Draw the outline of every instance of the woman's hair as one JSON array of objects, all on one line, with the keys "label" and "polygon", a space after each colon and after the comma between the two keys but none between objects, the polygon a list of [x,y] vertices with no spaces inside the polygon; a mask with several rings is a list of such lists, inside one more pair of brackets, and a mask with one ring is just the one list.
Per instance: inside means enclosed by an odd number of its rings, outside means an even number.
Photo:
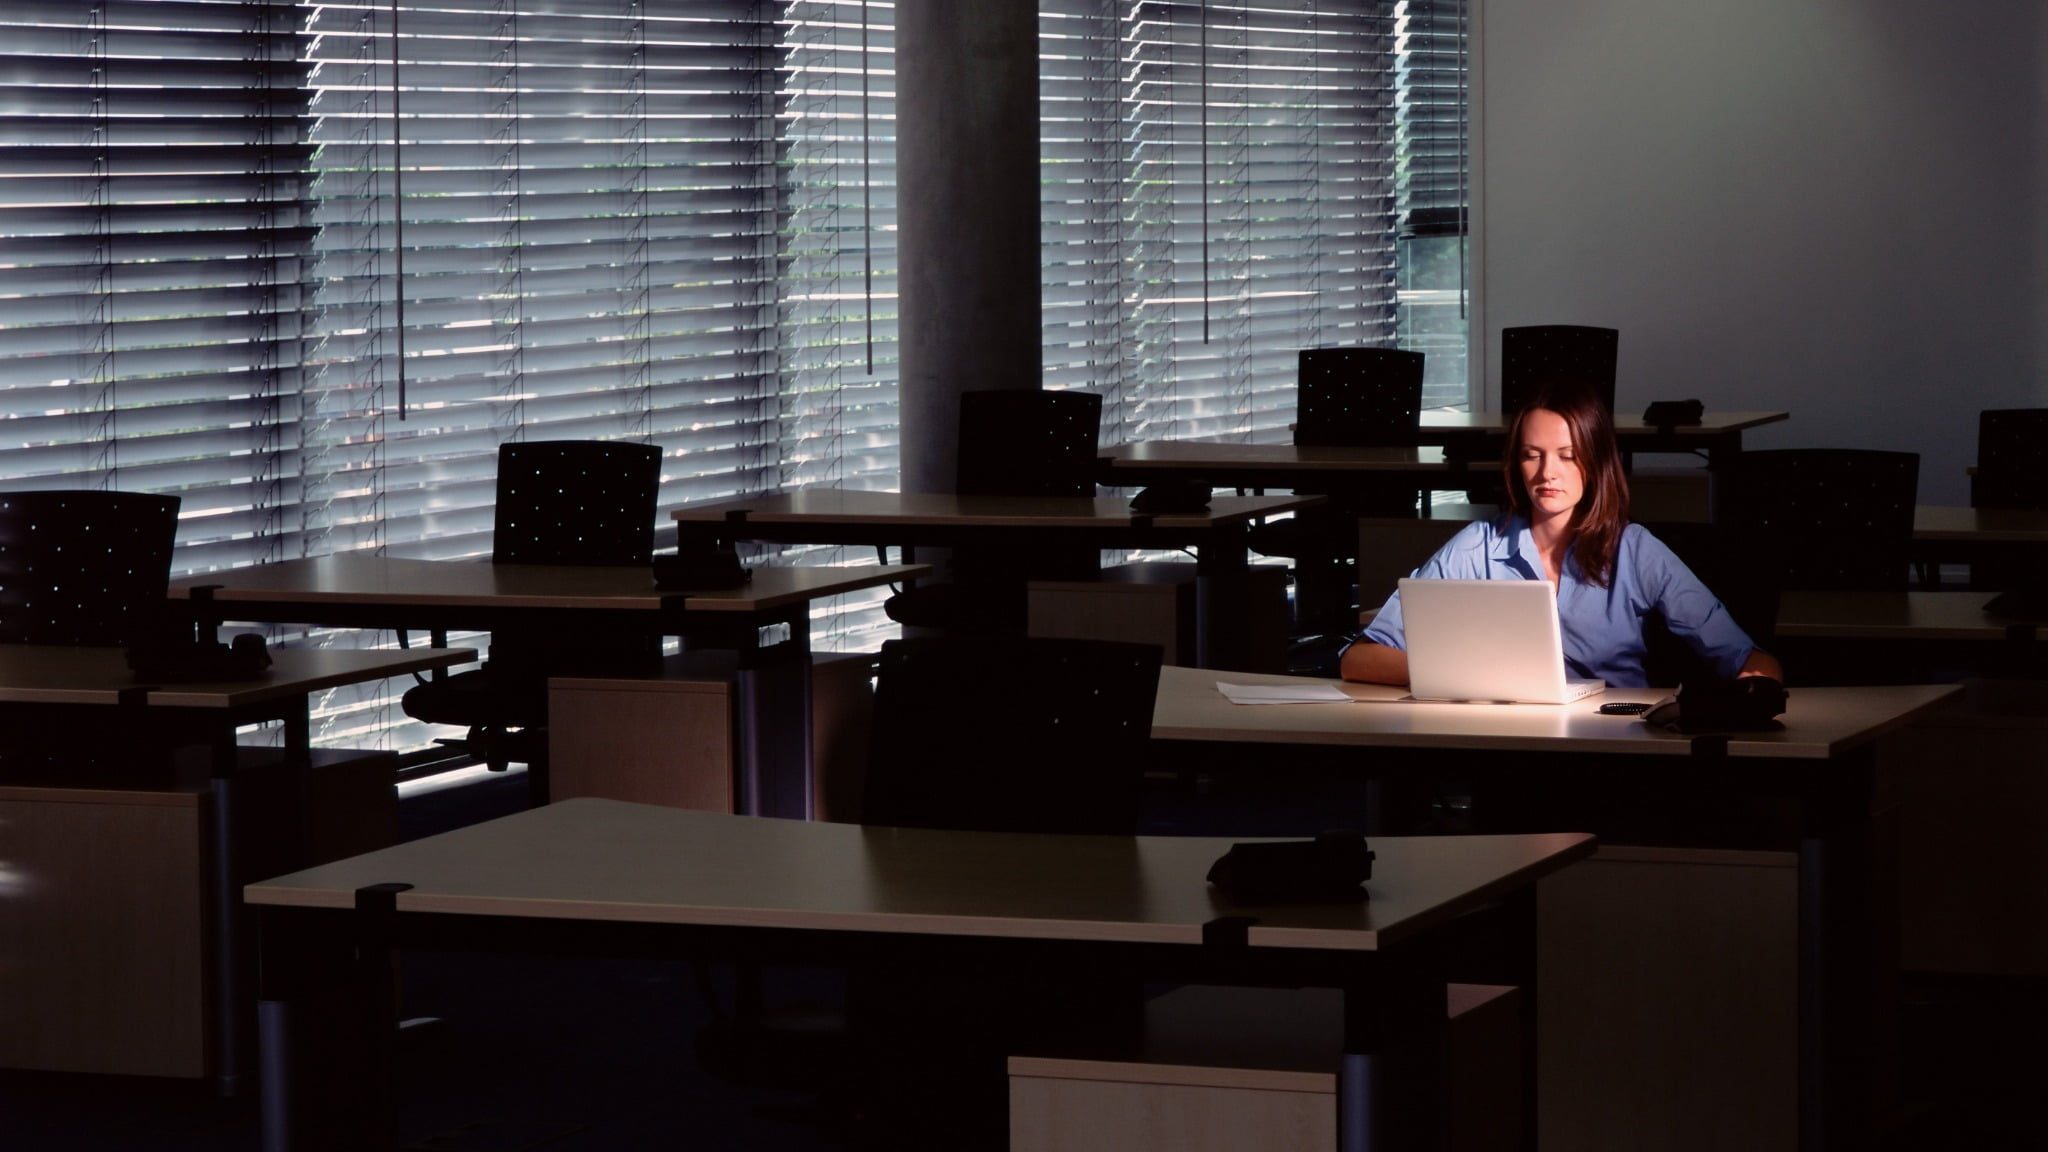
[{"label": "woman's hair", "polygon": [[1562,383],[1543,386],[1515,415],[1507,435],[1503,470],[1510,511],[1528,516],[1533,505],[1524,485],[1519,462],[1524,422],[1530,413],[1541,408],[1561,416],[1568,427],[1574,455],[1584,477],[1584,494],[1572,516],[1572,553],[1583,576],[1602,588],[1610,584],[1623,530],[1629,521],[1629,491],[1609,412],[1597,394],[1589,387]]}]

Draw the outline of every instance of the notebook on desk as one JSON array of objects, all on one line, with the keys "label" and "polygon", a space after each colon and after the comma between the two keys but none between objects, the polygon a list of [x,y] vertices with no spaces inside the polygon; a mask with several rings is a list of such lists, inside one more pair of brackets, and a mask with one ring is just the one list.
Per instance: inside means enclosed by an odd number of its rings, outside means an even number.
[{"label": "notebook on desk", "polygon": [[1411,693],[1418,700],[1565,703],[1602,691],[1604,681],[1569,679],[1564,664],[1555,589],[1547,580],[1422,580],[1410,578],[1398,582],[1405,628]]}]

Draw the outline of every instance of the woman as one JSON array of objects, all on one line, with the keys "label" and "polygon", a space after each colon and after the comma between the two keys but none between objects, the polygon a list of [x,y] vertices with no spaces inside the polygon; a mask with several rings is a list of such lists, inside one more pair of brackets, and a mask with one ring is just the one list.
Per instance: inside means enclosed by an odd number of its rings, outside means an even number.
[{"label": "woman", "polygon": [[[1414,573],[1418,579],[1548,579],[1556,589],[1564,654],[1569,674],[1621,687],[1646,687],[1644,621],[1653,612],[1723,677],[1766,676],[1783,681],[1780,663],[1759,648],[1676,555],[1642,527],[1628,522],[1629,494],[1610,418],[1601,401],[1585,388],[1546,388],[1524,407],[1510,426],[1504,472],[1509,507],[1503,518],[1468,525]],[[1340,658],[1344,679],[1403,685],[1410,679],[1398,591]]]}]

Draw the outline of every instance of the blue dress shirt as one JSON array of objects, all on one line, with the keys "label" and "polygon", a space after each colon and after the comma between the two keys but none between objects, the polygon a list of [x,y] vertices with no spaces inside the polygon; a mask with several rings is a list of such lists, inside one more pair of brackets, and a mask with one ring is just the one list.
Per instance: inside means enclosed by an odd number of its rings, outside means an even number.
[{"label": "blue dress shirt", "polygon": [[[1733,678],[1755,646],[1719,601],[1666,545],[1638,524],[1624,528],[1609,588],[1585,580],[1574,557],[1567,555],[1557,594],[1564,657],[1571,676],[1600,679],[1616,687],[1646,687],[1644,618],[1654,611],[1662,616],[1669,630],[1711,663],[1720,675]],[[1469,524],[1412,574],[1417,579],[1544,579],[1527,518],[1517,514],[1504,522],[1495,519]],[[1395,591],[1358,639],[1406,649],[1399,591]]]}]

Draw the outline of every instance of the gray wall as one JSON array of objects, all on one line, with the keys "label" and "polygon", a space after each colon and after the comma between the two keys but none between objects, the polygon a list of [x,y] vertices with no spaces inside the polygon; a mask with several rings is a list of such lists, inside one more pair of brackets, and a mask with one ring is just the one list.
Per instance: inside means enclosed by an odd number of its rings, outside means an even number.
[{"label": "gray wall", "polygon": [[2036,158],[2036,254],[2035,265],[2037,345],[2032,399],[2034,404],[2048,406],[2048,322],[2040,318],[2048,299],[2048,207],[2042,207],[2048,200],[2048,5],[2042,5],[2035,14],[2039,26],[2035,53],[2037,88],[2037,99],[2033,110],[2034,130],[2033,152]]},{"label": "gray wall", "polygon": [[1483,0],[1480,173],[1489,405],[1498,396],[1498,330],[1520,324],[1579,321],[1622,330],[1617,409],[1630,412],[1655,398],[1698,396],[1711,408],[1785,408],[1793,421],[1752,435],[1754,446],[1862,446],[1921,451],[1923,502],[1964,503],[1979,408],[2048,403],[2048,44],[2048,6],[2037,0],[1978,0],[1937,7],[1909,0]]}]

